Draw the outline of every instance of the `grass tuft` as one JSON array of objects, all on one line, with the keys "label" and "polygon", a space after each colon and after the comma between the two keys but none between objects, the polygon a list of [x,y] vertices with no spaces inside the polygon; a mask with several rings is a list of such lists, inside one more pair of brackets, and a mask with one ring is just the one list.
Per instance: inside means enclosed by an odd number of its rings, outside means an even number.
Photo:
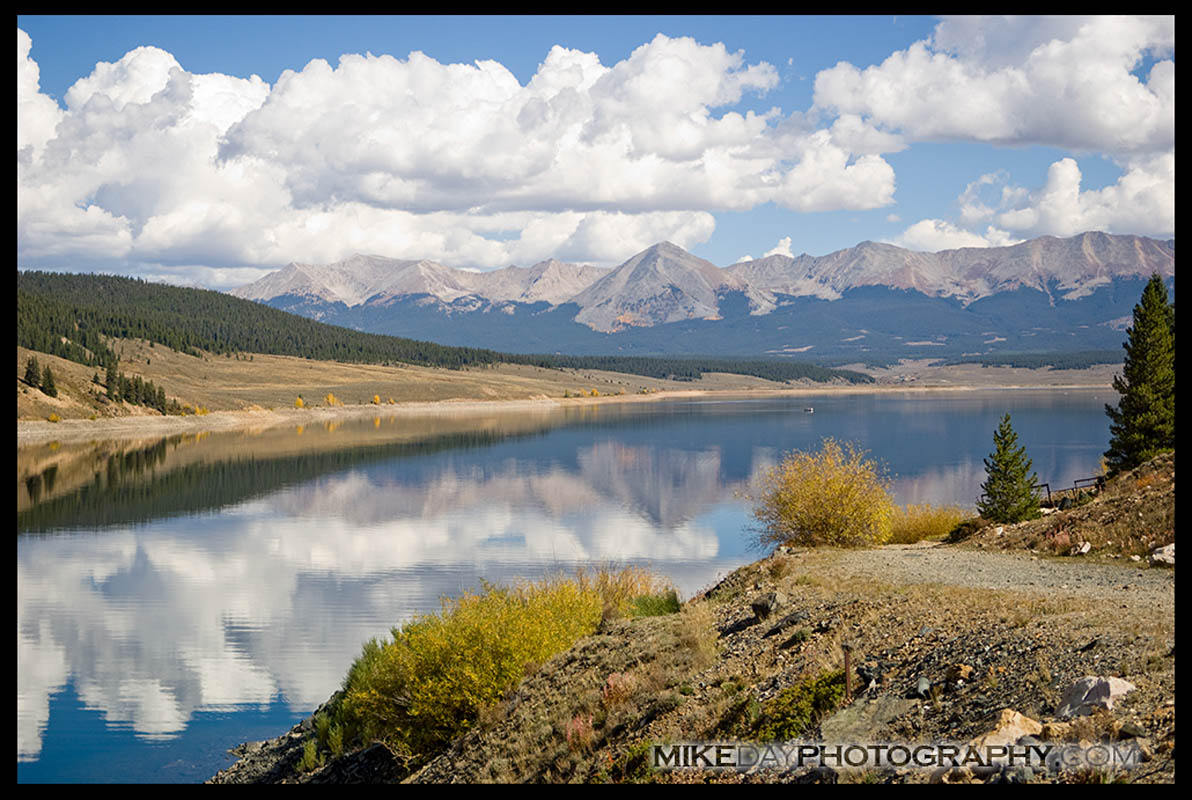
[{"label": "grass tuft", "polygon": [[680,612],[681,605],[675,590],[671,589],[663,593],[642,595],[630,600],[628,616],[633,618],[661,616]]},{"label": "grass tuft", "polygon": [[930,504],[913,505],[897,508],[893,517],[891,538],[887,542],[894,544],[911,544],[925,540],[944,540],[962,522],[972,516],[959,506],[934,506]]}]

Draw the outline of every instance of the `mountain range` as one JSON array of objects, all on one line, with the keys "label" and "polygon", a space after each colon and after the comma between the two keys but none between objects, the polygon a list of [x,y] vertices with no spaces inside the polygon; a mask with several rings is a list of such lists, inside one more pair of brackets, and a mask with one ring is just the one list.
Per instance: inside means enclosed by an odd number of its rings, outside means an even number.
[{"label": "mountain range", "polygon": [[1174,292],[1174,241],[1091,232],[1068,238],[1042,237],[1008,247],[955,249],[928,254],[870,241],[820,257],[774,255],[721,268],[668,242],[658,243],[611,269],[547,260],[531,266],[475,271],[454,268],[428,260],[401,260],[359,254],[329,265],[291,264],[231,293],[326,322],[366,331],[518,352],[750,355],[794,355],[838,361],[1013,352],[1064,352],[1117,346],[1147,277],[1158,272]]}]

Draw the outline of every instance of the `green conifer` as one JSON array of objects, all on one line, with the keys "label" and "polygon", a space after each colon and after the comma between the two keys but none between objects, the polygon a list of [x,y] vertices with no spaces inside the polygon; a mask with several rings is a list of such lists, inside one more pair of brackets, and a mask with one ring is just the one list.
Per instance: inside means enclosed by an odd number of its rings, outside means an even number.
[{"label": "green conifer", "polygon": [[41,382],[41,372],[39,364],[36,357],[30,356],[27,361],[24,380],[29,386],[36,388],[40,386]]},{"label": "green conifer", "polygon": [[1169,304],[1167,290],[1158,274],[1152,276],[1133,311],[1133,326],[1127,329],[1127,341],[1122,345],[1126,352],[1122,374],[1114,377],[1113,387],[1122,396],[1117,407],[1106,405],[1105,410],[1111,421],[1109,450],[1104,453],[1110,475],[1132,469],[1160,452],[1174,449],[1175,373],[1174,307]]},{"label": "green conifer", "polygon": [[42,373],[41,391],[51,397],[56,397],[58,394],[52,372],[48,364]]},{"label": "green conifer", "polygon": [[1026,457],[1025,447],[1017,445],[1017,436],[1011,425],[1010,413],[1006,413],[994,435],[995,450],[984,462],[988,479],[982,486],[983,496],[976,506],[980,516],[989,521],[1001,523],[1014,523],[1040,516],[1037,489],[1037,475],[1031,471],[1032,461]]}]

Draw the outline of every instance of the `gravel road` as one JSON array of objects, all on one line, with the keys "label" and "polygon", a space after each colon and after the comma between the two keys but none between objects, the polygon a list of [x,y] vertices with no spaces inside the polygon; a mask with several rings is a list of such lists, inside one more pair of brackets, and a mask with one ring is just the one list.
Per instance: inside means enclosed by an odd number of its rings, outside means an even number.
[{"label": "gravel road", "polygon": [[1008,553],[943,546],[906,546],[894,545],[875,549],[843,551],[833,567],[834,573],[869,577],[895,583],[936,583],[963,587],[998,589],[1112,600],[1119,603],[1174,614],[1175,604],[1174,569],[1142,568],[1130,562],[1114,563],[1094,563],[1076,559],[1034,558],[1028,553]]}]

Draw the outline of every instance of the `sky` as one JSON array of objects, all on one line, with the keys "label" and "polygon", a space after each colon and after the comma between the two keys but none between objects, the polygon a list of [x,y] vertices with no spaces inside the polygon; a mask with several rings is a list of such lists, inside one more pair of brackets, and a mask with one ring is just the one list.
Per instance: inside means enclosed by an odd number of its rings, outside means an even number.
[{"label": "sky", "polygon": [[246,284],[292,261],[321,264],[363,253],[485,270],[548,259],[613,266],[659,241],[670,241],[721,266],[776,253],[822,255],[872,239],[923,251],[1006,245],[1043,235],[1070,236],[1089,230],[1174,238],[1174,17],[472,17],[32,16],[18,16],[18,269],[113,273],[220,289]]}]

